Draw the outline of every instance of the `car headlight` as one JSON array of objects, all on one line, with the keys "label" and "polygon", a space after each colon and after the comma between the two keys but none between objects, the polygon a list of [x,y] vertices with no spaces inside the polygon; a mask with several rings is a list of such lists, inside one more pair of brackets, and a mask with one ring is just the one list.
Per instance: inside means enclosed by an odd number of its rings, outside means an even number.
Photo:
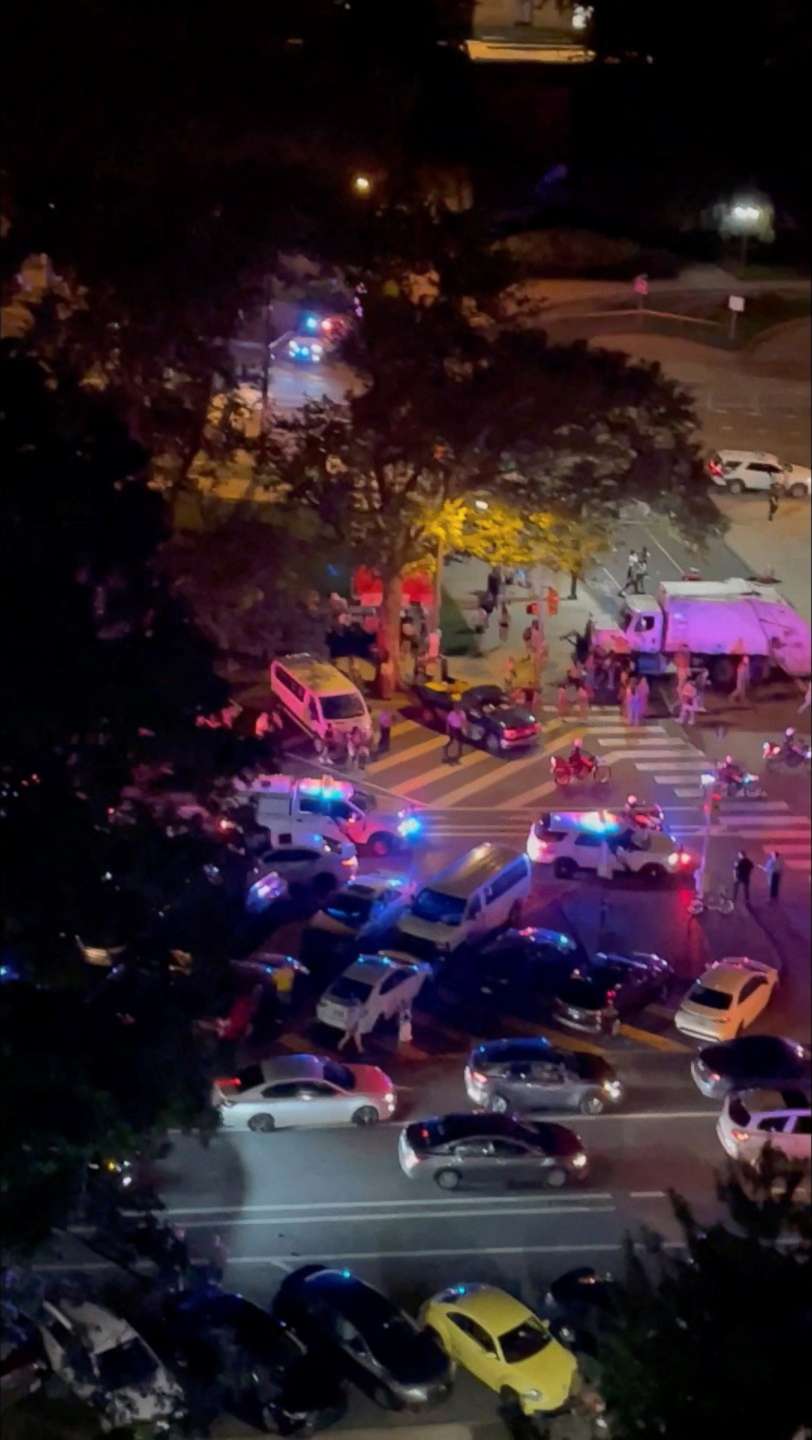
[{"label": "car headlight", "polygon": [[572,1157],[571,1163],[573,1167],[579,1169],[585,1167],[587,1164],[587,1156],[582,1151]]},{"label": "car headlight", "polygon": [[528,1400],[541,1400],[543,1392],[534,1388],[522,1392],[522,1398]]},{"label": "car headlight", "polygon": [[622,1086],[620,1082],[616,1080],[608,1080],[603,1082],[602,1087],[606,1094],[613,1099],[619,1099],[622,1093]]},{"label": "car headlight", "polygon": [[558,1339],[568,1344],[574,1344],[576,1338],[575,1333],[570,1326],[560,1326],[558,1333]]}]

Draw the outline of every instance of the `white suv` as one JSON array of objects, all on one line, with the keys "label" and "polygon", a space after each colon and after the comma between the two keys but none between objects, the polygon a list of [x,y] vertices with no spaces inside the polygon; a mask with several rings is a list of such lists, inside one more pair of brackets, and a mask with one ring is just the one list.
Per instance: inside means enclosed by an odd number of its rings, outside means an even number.
[{"label": "white suv", "polygon": [[560,878],[571,878],[580,870],[600,871],[602,864],[607,865],[612,875],[632,873],[652,881],[673,877],[687,877],[695,867],[697,861],[666,832],[651,830],[632,825],[621,815],[610,811],[545,813],[531,825],[526,848],[532,862],[552,865],[554,874]]},{"label": "white suv", "polygon": [[768,491],[774,483],[795,499],[809,496],[811,484],[809,468],[795,465],[784,465],[776,455],[768,452],[727,450],[720,450],[711,455],[707,463],[707,473],[716,485],[735,496],[748,491]]},{"label": "white suv", "polygon": [[717,1135],[726,1153],[734,1159],[753,1164],[760,1160],[763,1149],[769,1144],[792,1161],[808,1165],[812,1159],[812,1115],[809,1093],[788,1088],[781,1090],[756,1090],[733,1093],[726,1097],[717,1125]]},{"label": "white suv", "polygon": [[386,955],[361,956],[330,985],[318,1002],[316,1017],[322,1024],[345,1031],[356,1024],[360,1034],[369,1033],[380,1021],[394,1018],[402,1008],[410,1007],[432,972],[430,964]]}]

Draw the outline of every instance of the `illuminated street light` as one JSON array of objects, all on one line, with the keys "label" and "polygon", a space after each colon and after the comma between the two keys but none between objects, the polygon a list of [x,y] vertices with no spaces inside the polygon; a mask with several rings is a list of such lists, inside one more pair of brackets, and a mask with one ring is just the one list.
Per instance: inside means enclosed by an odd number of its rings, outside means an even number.
[{"label": "illuminated street light", "polygon": [[358,173],[354,177],[352,183],[352,187],[356,194],[361,195],[368,195],[372,189],[372,181],[367,175]]},{"label": "illuminated street light", "polygon": [[721,202],[715,208],[716,222],[722,236],[736,237],[739,241],[741,264],[746,264],[749,241],[755,237],[762,243],[769,243],[774,239],[773,220],[773,207],[767,196],[745,194]]}]

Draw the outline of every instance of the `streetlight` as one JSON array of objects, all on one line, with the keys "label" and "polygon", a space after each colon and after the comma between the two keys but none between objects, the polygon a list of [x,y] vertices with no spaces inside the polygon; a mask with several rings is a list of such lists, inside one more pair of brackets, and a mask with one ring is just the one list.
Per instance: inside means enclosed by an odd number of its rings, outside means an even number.
[{"label": "streetlight", "polygon": [[767,197],[750,194],[739,196],[717,207],[718,222],[720,233],[738,237],[740,244],[740,260],[742,265],[746,264],[749,240],[756,235],[763,243],[773,240],[773,207]]},{"label": "streetlight", "polygon": [[352,187],[356,194],[363,196],[370,195],[372,188],[372,182],[368,175],[360,173],[354,176],[352,182]]}]

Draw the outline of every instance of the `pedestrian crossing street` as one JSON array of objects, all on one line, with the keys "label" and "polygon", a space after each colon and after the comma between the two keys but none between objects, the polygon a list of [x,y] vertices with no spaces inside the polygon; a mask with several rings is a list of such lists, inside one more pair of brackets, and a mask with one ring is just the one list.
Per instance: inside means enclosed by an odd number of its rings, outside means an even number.
[{"label": "pedestrian crossing street", "polygon": [[[701,775],[713,765],[706,755],[689,742],[672,721],[651,720],[636,728],[625,723],[615,707],[595,707],[584,718],[560,717],[549,707],[544,719],[540,744],[531,751],[506,758],[491,755],[484,749],[467,747],[460,763],[451,766],[442,759],[446,737],[403,717],[392,728],[391,752],[369,763],[365,776],[380,788],[423,809],[428,835],[437,839],[489,837],[523,845],[531,822],[544,807],[593,808],[596,803],[618,804],[633,787],[642,798],[656,798],[667,812],[669,827],[680,836],[700,835],[703,827]],[[725,802],[713,833],[766,849],[779,847],[789,870],[809,871],[811,862],[809,817],[793,814],[787,801],[767,799]],[[566,796],[553,783],[549,767],[551,754],[568,749],[577,736],[617,772],[602,792],[577,786]]]}]

